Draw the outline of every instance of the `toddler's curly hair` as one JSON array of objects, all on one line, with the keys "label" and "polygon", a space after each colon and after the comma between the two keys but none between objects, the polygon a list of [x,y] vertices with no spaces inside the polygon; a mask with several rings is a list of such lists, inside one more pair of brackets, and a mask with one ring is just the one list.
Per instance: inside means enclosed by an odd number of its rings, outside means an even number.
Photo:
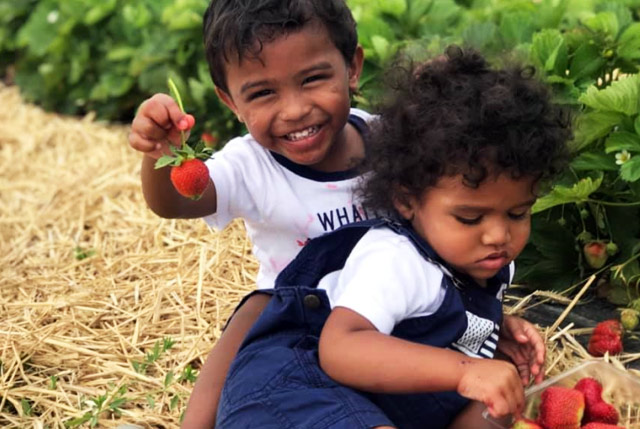
[{"label": "toddler's curly hair", "polygon": [[452,45],[446,50],[445,55],[416,66],[395,67],[389,100],[379,108],[379,119],[373,123],[363,168],[367,173],[367,179],[358,191],[362,195],[366,207],[377,211],[394,213],[394,201],[406,202],[408,197],[415,197],[419,200],[427,188],[434,186],[441,177],[461,174],[465,185],[476,188],[488,177],[508,173],[512,178],[533,177],[538,181],[550,179],[564,167],[568,159],[567,141],[572,137],[569,111],[552,103],[549,89],[533,77],[535,70],[531,67],[516,66],[502,69],[492,69],[479,53]]}]

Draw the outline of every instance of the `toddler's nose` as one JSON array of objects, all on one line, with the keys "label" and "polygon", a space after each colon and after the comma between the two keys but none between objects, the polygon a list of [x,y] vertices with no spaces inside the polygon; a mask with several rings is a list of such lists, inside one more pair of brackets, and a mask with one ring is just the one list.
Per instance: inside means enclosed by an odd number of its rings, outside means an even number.
[{"label": "toddler's nose", "polygon": [[511,238],[510,234],[509,225],[506,223],[498,221],[488,224],[486,228],[482,234],[482,244],[490,246],[500,246],[504,245],[509,242]]}]

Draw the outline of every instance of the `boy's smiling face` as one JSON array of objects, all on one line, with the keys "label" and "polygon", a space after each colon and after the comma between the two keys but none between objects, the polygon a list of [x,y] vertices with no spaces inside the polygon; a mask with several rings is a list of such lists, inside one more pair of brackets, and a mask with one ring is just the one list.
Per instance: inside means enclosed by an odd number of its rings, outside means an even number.
[{"label": "boy's smiling face", "polygon": [[514,180],[504,175],[489,177],[474,189],[463,184],[461,175],[442,177],[436,185],[425,192],[421,200],[410,198],[407,205],[397,204],[398,210],[403,217],[410,219],[413,227],[433,248],[441,257],[455,269],[470,276],[479,284],[485,286],[487,280],[497,274],[499,270],[517,257],[527,243],[530,231],[530,210],[535,200],[533,178]]},{"label": "boy's smiling face", "polygon": [[218,94],[224,103],[243,121],[254,138],[265,148],[280,154],[296,163],[323,171],[335,171],[347,168],[352,158],[363,156],[364,151],[361,139],[355,137],[346,125],[350,107],[350,91],[356,91],[362,66],[362,49],[358,47],[351,64],[346,64],[344,57],[332,42],[325,27],[312,21],[298,31],[280,36],[264,45],[257,59],[247,55],[239,63],[236,54],[226,65],[227,93],[218,89]]}]

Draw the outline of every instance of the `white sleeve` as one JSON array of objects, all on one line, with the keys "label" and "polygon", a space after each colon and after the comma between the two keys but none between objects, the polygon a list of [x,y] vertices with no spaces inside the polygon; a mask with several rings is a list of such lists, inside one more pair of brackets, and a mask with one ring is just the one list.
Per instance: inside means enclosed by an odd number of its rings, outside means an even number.
[{"label": "white sleeve", "polygon": [[232,220],[237,217],[250,218],[255,217],[258,212],[254,193],[247,182],[247,178],[251,177],[249,173],[252,169],[256,173],[260,170],[256,165],[255,155],[245,138],[239,137],[228,142],[223,149],[215,153],[206,163],[216,190],[216,213],[204,218],[209,225],[217,229],[222,229]]},{"label": "white sleeve", "polygon": [[432,314],[438,309],[444,298],[444,290],[442,286],[443,273],[439,268],[424,259],[406,237],[390,232],[382,238],[373,236],[370,240],[361,240],[352,252],[340,274],[337,288],[343,291],[335,300],[333,307],[339,306],[349,308],[366,318],[382,333],[389,334],[400,321],[410,318]]}]

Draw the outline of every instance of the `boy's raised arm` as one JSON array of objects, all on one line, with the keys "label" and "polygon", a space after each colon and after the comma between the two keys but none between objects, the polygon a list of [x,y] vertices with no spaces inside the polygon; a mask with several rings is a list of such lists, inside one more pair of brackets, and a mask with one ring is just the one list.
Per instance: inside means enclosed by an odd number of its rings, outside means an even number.
[{"label": "boy's raised arm", "polygon": [[516,368],[510,363],[497,360],[472,358],[453,350],[423,345],[380,333],[367,319],[347,308],[338,307],[333,310],[326,323],[321,334],[319,348],[320,365],[325,372],[338,382],[364,391],[386,393],[415,393],[441,391],[456,391],[464,397],[482,402],[489,407],[490,413],[497,417],[512,413],[517,414],[524,407],[524,392]]},{"label": "boy's raised arm", "polygon": [[196,201],[181,196],[175,189],[170,180],[170,168],[155,169],[155,161],[164,154],[170,154],[169,145],[180,146],[181,131],[188,133],[195,123],[193,116],[183,113],[173,98],[165,94],[157,94],[142,103],[133,121],[129,139],[130,147],[144,154],[141,168],[142,190],[146,201],[151,210],[159,216],[166,218],[196,218],[215,213],[216,209],[216,196],[215,187],[210,184],[200,199]]}]

